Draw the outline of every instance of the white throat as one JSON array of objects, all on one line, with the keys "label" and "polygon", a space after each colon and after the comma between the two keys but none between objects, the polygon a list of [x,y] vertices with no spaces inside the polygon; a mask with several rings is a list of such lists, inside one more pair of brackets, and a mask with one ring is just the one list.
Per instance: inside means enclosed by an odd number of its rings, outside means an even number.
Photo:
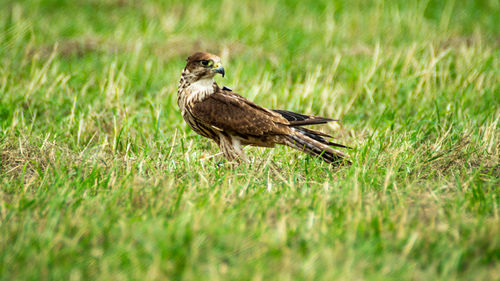
[{"label": "white throat", "polygon": [[208,78],[204,79],[201,79],[191,84],[190,84],[188,88],[190,92],[194,94],[203,93],[209,93],[209,94],[213,93],[213,85],[214,81],[213,78]]},{"label": "white throat", "polygon": [[214,93],[214,88],[213,84],[214,82],[213,78],[205,78],[207,79],[202,79],[195,82],[189,85],[187,89],[188,94],[187,99],[188,102],[200,102],[202,101],[210,95]]}]

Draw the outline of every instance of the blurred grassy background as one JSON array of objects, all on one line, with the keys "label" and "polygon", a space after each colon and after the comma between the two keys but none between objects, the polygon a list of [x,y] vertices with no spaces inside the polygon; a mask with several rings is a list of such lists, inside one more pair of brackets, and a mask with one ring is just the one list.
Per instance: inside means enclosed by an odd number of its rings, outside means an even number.
[{"label": "blurred grassy background", "polygon": [[[162,280],[167,279],[252,280],[353,280],[495,280],[500,278],[499,164],[500,74],[500,0],[465,1],[149,1],[115,0],[59,1],[55,0],[17,1],[0,1],[0,280]],[[228,76],[217,81],[261,105],[342,119],[343,126],[322,127],[352,147],[353,166],[337,169],[286,148],[246,150],[254,162],[231,169],[218,166],[217,148],[187,128],[176,106],[176,87],[187,56],[200,49],[221,55]]]}]

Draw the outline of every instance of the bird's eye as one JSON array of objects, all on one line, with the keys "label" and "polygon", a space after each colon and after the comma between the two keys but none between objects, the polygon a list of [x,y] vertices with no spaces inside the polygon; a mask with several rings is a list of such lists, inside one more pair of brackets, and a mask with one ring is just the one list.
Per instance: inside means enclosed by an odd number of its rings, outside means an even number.
[{"label": "bird's eye", "polygon": [[201,63],[203,66],[208,66],[209,65],[209,61],[207,60],[202,60]]}]

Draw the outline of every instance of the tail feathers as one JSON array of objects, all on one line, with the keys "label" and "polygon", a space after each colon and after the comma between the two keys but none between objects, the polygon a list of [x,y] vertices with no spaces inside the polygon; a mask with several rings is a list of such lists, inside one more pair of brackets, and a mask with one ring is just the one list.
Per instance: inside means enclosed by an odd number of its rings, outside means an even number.
[{"label": "tail feathers", "polygon": [[[341,164],[352,164],[348,159],[347,161],[348,156],[344,153],[330,147],[322,141],[317,140],[317,134],[314,138],[302,132],[298,132],[295,134],[287,136],[285,144],[289,146],[302,151],[310,155],[319,157],[323,160],[328,163],[340,165]],[[328,142],[325,140],[326,143],[330,143]]]},{"label": "tail feathers", "polygon": [[324,137],[332,138],[330,137],[333,137],[325,133],[323,133],[319,131],[309,129],[301,127],[296,127],[295,129],[301,133],[323,144],[336,147],[352,149],[353,148],[344,145],[327,141]]}]

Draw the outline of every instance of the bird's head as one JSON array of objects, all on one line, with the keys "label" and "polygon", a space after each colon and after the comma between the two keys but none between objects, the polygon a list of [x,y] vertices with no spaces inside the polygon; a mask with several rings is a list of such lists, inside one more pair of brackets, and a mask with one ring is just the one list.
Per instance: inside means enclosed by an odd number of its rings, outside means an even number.
[{"label": "bird's head", "polygon": [[205,52],[197,52],[187,58],[187,63],[184,71],[190,74],[186,75],[193,81],[188,82],[193,82],[204,79],[212,79],[217,74],[221,74],[224,78],[225,72],[223,67],[222,67],[220,58],[216,55]]}]

